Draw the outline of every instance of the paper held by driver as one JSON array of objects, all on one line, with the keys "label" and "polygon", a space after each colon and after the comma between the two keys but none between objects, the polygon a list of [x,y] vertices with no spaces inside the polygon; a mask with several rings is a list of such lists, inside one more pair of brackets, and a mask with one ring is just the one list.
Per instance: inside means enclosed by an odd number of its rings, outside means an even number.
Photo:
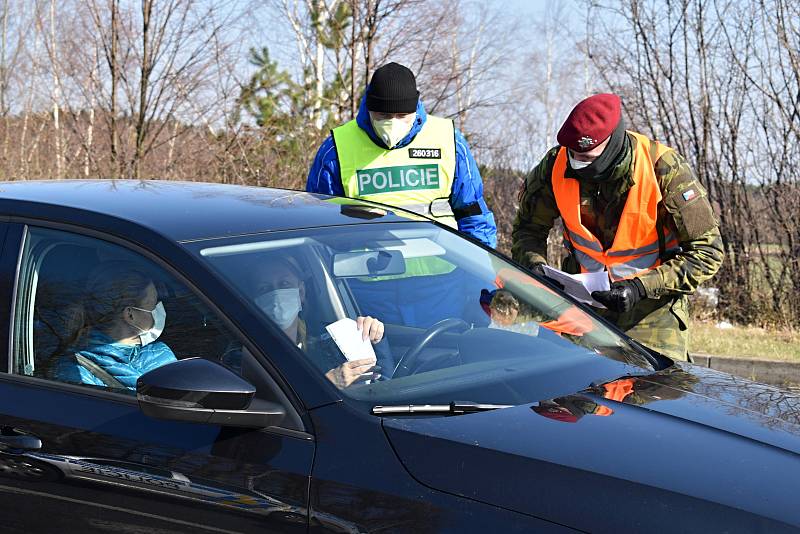
[{"label": "paper held by driver", "polygon": [[584,303],[597,308],[605,308],[604,305],[592,298],[591,293],[595,291],[606,291],[610,290],[610,284],[608,273],[604,271],[576,274],[569,274],[562,271],[545,265],[543,267],[546,276],[564,285],[564,291],[580,302]]},{"label": "paper held by driver", "polygon": [[358,329],[356,321],[349,318],[343,318],[324,327],[348,361],[352,361],[362,359],[368,359],[376,360],[376,355],[369,339],[363,340],[362,331]]}]

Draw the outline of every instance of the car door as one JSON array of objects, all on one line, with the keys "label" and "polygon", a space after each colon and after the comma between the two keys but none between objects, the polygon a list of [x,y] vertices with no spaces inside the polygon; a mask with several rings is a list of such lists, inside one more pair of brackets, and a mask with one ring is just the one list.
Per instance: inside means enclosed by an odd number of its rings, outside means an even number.
[{"label": "car door", "polygon": [[[202,532],[307,531],[308,484],[315,445],[296,409],[227,320],[196,291],[163,264],[131,246],[74,231],[10,224],[0,260],[0,333],[10,350],[8,369],[0,374],[0,520],[3,532]],[[122,381],[109,384],[93,375],[64,373],[64,365],[74,366],[79,356],[105,356],[130,347],[124,343],[96,344],[96,337],[111,335],[96,315],[109,286],[97,283],[98,269],[111,263],[124,281],[129,267],[149,279],[167,313],[162,333],[149,346],[157,346],[166,360],[199,357],[225,362],[257,387],[256,396],[283,404],[287,414],[284,425],[257,430],[153,419],[140,412],[134,392]],[[141,359],[147,346],[139,345]]]}]

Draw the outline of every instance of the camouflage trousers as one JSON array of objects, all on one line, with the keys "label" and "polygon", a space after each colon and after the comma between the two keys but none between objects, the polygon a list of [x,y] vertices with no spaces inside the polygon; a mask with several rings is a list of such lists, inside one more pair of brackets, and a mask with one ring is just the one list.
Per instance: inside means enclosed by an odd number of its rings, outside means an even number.
[{"label": "camouflage trousers", "polygon": [[684,296],[641,300],[630,312],[620,314],[601,310],[601,315],[616,325],[628,335],[648,347],[673,359],[688,361],[688,342],[689,338],[688,323],[689,312],[688,307],[688,298]]}]

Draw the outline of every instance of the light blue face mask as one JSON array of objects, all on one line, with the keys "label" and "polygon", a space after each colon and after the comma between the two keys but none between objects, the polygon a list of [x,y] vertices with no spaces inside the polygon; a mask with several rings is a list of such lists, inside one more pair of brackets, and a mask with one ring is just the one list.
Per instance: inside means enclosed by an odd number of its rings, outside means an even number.
[{"label": "light blue face mask", "polygon": [[166,313],[162,302],[160,300],[152,311],[132,306],[130,308],[152,314],[153,326],[148,329],[144,329],[138,334],[142,346],[144,346],[155,341],[160,336],[164,329],[165,325]]}]

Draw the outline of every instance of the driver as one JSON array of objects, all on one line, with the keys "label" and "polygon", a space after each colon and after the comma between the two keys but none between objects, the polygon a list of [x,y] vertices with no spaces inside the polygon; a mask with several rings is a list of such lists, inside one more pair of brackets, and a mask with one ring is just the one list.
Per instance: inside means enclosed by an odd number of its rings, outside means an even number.
[{"label": "driver", "polygon": [[374,346],[377,360],[367,359],[348,361],[327,334],[310,334],[302,313],[306,294],[303,272],[293,258],[286,256],[272,256],[258,262],[249,275],[249,285],[255,303],[270,319],[276,323],[293,342],[309,356],[314,364],[324,372],[326,377],[340,389],[382,377],[390,377],[394,368],[394,361],[384,336],[384,323],[370,316],[360,316],[355,319],[364,340],[369,339]]}]

